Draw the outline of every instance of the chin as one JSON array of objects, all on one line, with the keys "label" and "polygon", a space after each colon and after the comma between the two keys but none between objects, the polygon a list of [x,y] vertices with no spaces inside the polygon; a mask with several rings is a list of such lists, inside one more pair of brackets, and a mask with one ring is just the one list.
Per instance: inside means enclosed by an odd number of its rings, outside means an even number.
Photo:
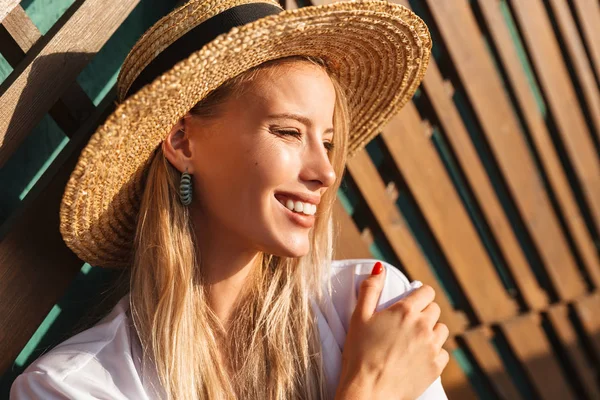
[{"label": "chin", "polygon": [[294,258],[298,258],[307,255],[310,250],[310,244],[308,238],[304,238],[299,240],[290,240],[283,243],[271,252],[269,253],[275,255],[282,257]]},{"label": "chin", "polygon": [[302,257],[308,254],[309,250],[308,248],[305,250],[299,251],[295,249],[291,249],[284,254],[280,255],[290,258],[297,258]]}]

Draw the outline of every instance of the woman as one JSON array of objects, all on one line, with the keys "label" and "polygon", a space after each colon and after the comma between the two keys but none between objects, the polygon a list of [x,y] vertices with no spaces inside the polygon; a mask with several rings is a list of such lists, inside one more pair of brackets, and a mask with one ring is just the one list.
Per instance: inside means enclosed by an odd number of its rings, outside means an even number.
[{"label": "woman", "polygon": [[67,186],[61,207],[61,232],[70,249],[92,265],[130,268],[130,291],[100,323],[64,342],[34,362],[13,384],[11,398],[192,399],[387,399],[446,399],[439,377],[449,358],[442,346],[449,332],[438,320],[440,312],[427,285],[406,296],[413,286],[395,269],[374,260],[331,261],[333,245],[331,211],[347,157],[365,145],[414,92],[426,69],[431,43],[423,22],[403,7],[378,1],[350,2],[283,12],[277,2],[242,0],[216,3],[194,0],[167,15],[140,39],[125,61],[119,79],[120,106],[89,140]]}]

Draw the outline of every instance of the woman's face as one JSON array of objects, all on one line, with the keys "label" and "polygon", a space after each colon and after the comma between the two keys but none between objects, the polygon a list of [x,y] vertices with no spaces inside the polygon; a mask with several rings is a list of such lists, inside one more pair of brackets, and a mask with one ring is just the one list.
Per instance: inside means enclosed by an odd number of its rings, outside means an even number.
[{"label": "woman's face", "polygon": [[281,256],[294,257],[305,255],[309,249],[309,231],[313,227],[321,196],[335,181],[336,176],[328,156],[328,147],[332,140],[335,90],[329,76],[320,68],[305,61],[271,67],[278,70],[260,74],[239,97],[232,96],[220,107],[218,117],[210,119],[195,117],[184,119],[184,129],[189,136],[189,158],[184,165],[193,176],[194,190],[193,212],[197,212],[198,229],[211,238],[223,238],[251,249]]}]

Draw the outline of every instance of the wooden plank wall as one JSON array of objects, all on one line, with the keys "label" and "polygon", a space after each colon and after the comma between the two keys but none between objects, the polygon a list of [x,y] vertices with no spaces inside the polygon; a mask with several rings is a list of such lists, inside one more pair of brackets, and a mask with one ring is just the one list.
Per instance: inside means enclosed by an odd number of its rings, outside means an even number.
[{"label": "wooden plank wall", "polygon": [[0,227],[0,322],[0,371],[5,372],[54,305],[65,292],[83,263],[64,245],[58,229],[58,209],[63,190],[81,150],[97,126],[113,107],[114,93],[96,107],[76,81],[78,75],[127,17],[139,0],[76,0],[45,35],[41,34],[20,5],[15,3],[0,25],[0,52],[14,69],[0,86],[0,168],[7,161],[37,123],[48,113],[71,140],[28,194],[20,206]]},{"label": "wooden plank wall", "polygon": [[[434,40],[434,55],[423,83],[415,97],[364,151],[351,158],[335,214],[340,232],[336,258],[379,257],[388,260],[412,278],[421,280],[435,287],[443,319],[452,332],[447,347],[453,356],[442,378],[450,399],[593,399],[600,398],[600,138],[600,4],[595,0],[394,0],[413,9],[429,24]],[[0,53],[14,69],[0,87],[0,167],[6,163],[44,115],[49,114],[70,140],[22,203],[0,227],[0,320],[5,328],[0,330],[0,371],[6,371],[46,315],[70,285],[82,264],[62,243],[58,230],[58,207],[62,191],[80,151],[94,129],[112,109],[113,92],[96,107],[74,79],[130,13],[139,0],[77,0],[46,34],[42,36],[17,1],[0,1]],[[288,9],[329,1],[287,0],[281,3]]]},{"label": "wooden plank wall", "polygon": [[[369,245],[369,256],[384,256],[411,277],[431,284],[438,292],[443,321],[449,325],[452,335],[447,346],[455,357],[442,378],[450,398],[555,399],[600,399],[600,234],[600,29],[600,2],[583,0],[395,0],[423,17],[432,31],[435,53],[423,83],[413,100],[385,127],[378,138],[349,162],[343,190],[348,214],[339,225]],[[339,253],[344,254],[347,243],[339,242]]]}]

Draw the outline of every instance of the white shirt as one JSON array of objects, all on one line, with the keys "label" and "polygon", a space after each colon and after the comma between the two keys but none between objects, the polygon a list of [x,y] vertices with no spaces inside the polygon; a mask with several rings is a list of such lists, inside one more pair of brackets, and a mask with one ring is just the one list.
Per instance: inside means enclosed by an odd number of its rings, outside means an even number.
[{"label": "white shirt", "polygon": [[[126,399],[145,400],[165,397],[153,366],[142,368],[140,343],[132,325],[129,313],[129,295],[125,295],[110,313],[94,326],[70,338],[36,360],[15,380],[11,388],[10,399],[16,400],[29,399]],[[376,260],[336,260],[332,264],[332,296],[321,305],[312,302],[317,317],[328,389],[333,399],[341,369],[341,355],[351,315],[355,307],[360,282],[369,276]],[[387,307],[414,288],[405,276],[395,268],[383,262],[387,272],[377,310]],[[439,377],[418,399],[423,400],[434,400],[447,399]]]}]

